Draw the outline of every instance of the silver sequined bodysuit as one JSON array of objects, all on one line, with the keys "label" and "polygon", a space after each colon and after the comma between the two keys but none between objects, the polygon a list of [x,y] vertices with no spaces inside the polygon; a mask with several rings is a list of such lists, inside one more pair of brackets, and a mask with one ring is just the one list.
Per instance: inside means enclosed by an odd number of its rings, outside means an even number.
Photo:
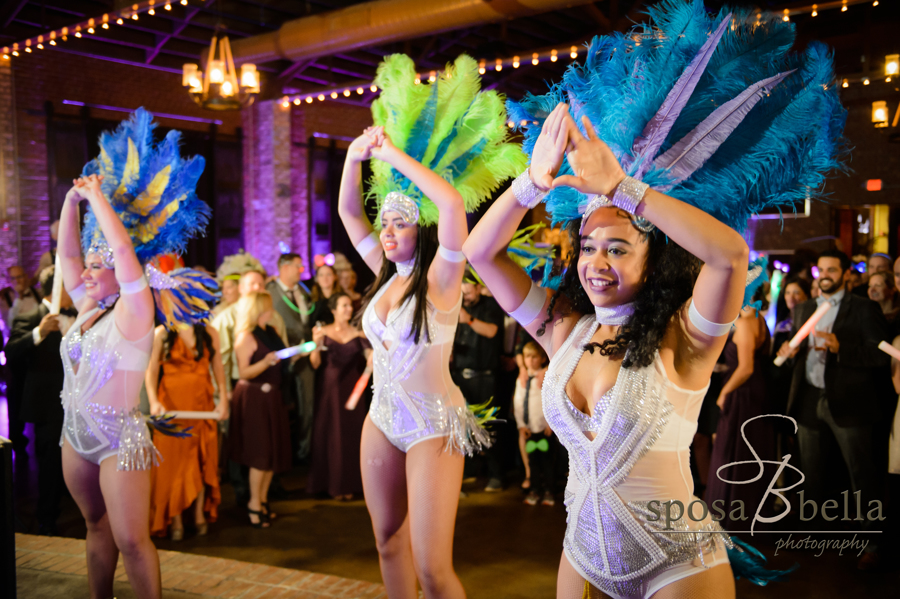
[{"label": "silver sequined bodysuit", "polygon": [[[594,315],[583,317],[550,362],[542,389],[545,419],[569,452],[569,476],[564,499],[568,518],[563,550],[569,562],[588,582],[613,597],[647,597],[666,584],[727,561],[725,546],[732,546],[729,538],[709,516],[699,523],[685,517],[670,525],[674,530],[695,532],[657,532],[665,528],[665,507],[661,507],[664,516],[654,523],[647,506],[650,501],[680,500],[686,508],[694,498],[689,465],[689,448],[697,426],[697,418],[706,390],[692,391],[681,389],[670,382],[658,353],[653,363],[644,368],[620,369],[615,385],[597,402],[591,417],[576,409],[564,390],[597,326]],[[595,433],[593,441],[585,432]],[[699,504],[693,513],[701,514]]]},{"label": "silver sequined bodysuit", "polygon": [[374,372],[373,397],[369,413],[372,421],[394,446],[405,452],[418,442],[431,438],[446,436],[448,449],[471,455],[490,444],[490,438],[466,404],[461,392],[450,377],[449,364],[462,298],[450,311],[439,311],[429,301],[426,322],[428,337],[423,331],[417,344],[411,332],[415,305],[412,299],[389,312],[386,324],[380,320],[374,307],[398,275],[394,275],[371,299],[362,317],[363,329],[374,350]]},{"label": "silver sequined bodysuit", "polygon": [[96,313],[96,309],[81,314],[69,330],[60,347],[65,373],[64,386],[61,396],[65,414],[64,419],[63,437],[80,456],[98,465],[107,457],[117,454],[117,470],[141,470],[150,468],[155,452],[145,421],[138,408],[140,391],[149,361],[153,340],[153,328],[141,339],[132,342],[124,338],[115,323],[115,314],[106,314],[82,336],[81,331],[83,323]]}]

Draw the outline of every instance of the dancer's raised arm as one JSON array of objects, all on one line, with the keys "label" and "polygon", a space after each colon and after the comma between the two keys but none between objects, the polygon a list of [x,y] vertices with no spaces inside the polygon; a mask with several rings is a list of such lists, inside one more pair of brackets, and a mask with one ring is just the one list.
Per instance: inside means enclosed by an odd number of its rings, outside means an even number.
[{"label": "dancer's raised arm", "polygon": [[79,205],[83,198],[79,190],[78,180],[73,180],[73,187],[67,192],[60,217],[58,244],[57,250],[62,268],[65,287],[79,312],[92,309],[96,306],[97,302],[85,294],[81,277],[85,267],[84,258],[82,254],[81,241]]},{"label": "dancer's raised arm", "polygon": [[[552,334],[546,334],[553,329],[554,322],[547,322],[544,335],[538,336],[537,331],[546,319],[551,290],[536,289],[528,275],[508,256],[507,249],[522,219],[530,208],[516,198],[512,185],[498,198],[472,231],[462,248],[468,259],[485,283],[500,306],[520,322],[532,336],[539,340],[549,355],[553,354]],[[530,167],[521,177],[530,177],[533,186],[547,190],[561,166],[567,139],[562,117],[565,109],[561,104],[547,118],[536,143]]]},{"label": "dancer's raised arm", "polygon": [[370,158],[372,148],[377,141],[373,133],[374,127],[368,127],[365,132],[352,142],[347,152],[341,180],[338,202],[338,212],[352,244],[366,254],[361,256],[372,271],[376,273],[380,270],[383,254],[380,247],[371,244],[359,245],[373,233],[373,226],[366,215],[362,190],[362,162]]},{"label": "dancer's raised arm", "polygon": [[[717,357],[723,342],[721,336],[728,333],[727,327],[719,327],[722,333],[711,335],[717,324],[731,324],[738,316],[742,306],[746,283],[749,249],[743,237],[732,228],[700,209],[649,188],[637,205],[634,214],[648,220],[667,236],[704,263],[694,287],[692,300],[695,313],[691,317],[683,310],[681,321],[688,338],[685,349],[699,352],[703,358]],[[590,122],[584,117],[583,124],[588,135],[582,135],[566,109],[564,116],[569,138],[568,157],[574,174],[561,176],[553,181],[554,187],[567,185],[587,194],[603,194],[611,199],[625,178],[625,174],[609,147],[597,136]],[[706,321],[707,326],[698,326],[697,321]]]},{"label": "dancer's raised arm", "polygon": [[[395,146],[382,128],[378,127],[375,131],[380,143],[371,149],[373,157],[386,162],[416,185],[423,195],[427,197],[437,206],[439,213],[437,229],[439,245],[451,252],[460,252],[468,234],[465,207],[462,196],[453,186],[431,169],[425,166]],[[428,272],[429,293],[435,302],[447,304],[441,308],[448,308],[456,303],[459,296],[465,264],[464,260],[451,261],[446,258],[441,251],[434,258]]]}]

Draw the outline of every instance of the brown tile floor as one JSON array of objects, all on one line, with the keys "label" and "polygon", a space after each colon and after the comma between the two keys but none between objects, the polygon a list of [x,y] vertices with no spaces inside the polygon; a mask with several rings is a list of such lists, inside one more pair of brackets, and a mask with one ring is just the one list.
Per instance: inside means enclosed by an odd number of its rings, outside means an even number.
[{"label": "brown tile floor", "polygon": [[[340,502],[310,498],[303,492],[305,477],[302,468],[283,478],[284,498],[273,500],[273,508],[279,515],[270,530],[259,530],[248,527],[245,512],[237,508],[230,485],[224,485],[219,521],[211,525],[207,537],[195,537],[189,527],[185,540],[177,544],[167,539],[154,540],[163,556],[184,555],[184,559],[218,558],[208,564],[246,562],[271,578],[241,580],[241,585],[268,584],[274,587],[283,585],[289,572],[303,571],[310,581],[320,581],[328,576],[380,584],[381,580],[369,518],[363,501]],[[524,506],[520,490],[515,485],[496,495],[482,492],[481,485],[466,485],[469,496],[461,500],[454,543],[454,564],[470,599],[546,599],[555,595],[555,581],[565,524],[565,511],[560,501],[555,507]],[[775,569],[800,564],[788,581],[758,588],[744,580],[737,581],[738,599],[833,599],[846,597],[893,598],[900,596],[900,560],[886,553],[883,567],[875,572],[858,572],[855,555],[828,550],[818,557],[815,550],[780,551],[775,557],[775,543],[782,535],[741,536],[762,551]],[[33,566],[19,565],[19,598],[87,597],[82,561],[72,551],[85,536],[84,523],[70,498],[65,499],[59,525],[68,553],[27,557]],[[21,532],[34,532],[33,508],[36,498],[33,456],[16,466],[15,481]],[[170,556],[163,561],[162,570],[168,589],[165,598],[178,599],[198,596],[187,592],[188,576],[178,580],[178,569]],[[898,544],[898,537],[887,532],[878,536],[881,546],[889,550]],[[121,599],[132,597],[126,584],[118,584],[115,593]],[[223,573],[215,571],[202,580],[210,582]],[[37,552],[33,547],[19,546],[24,551]],[[36,569],[39,564],[60,570]],[[785,521],[783,531],[794,525]],[[825,535],[821,538],[835,538],[840,535]],[[285,577],[278,582],[275,573]],[[312,590],[321,589],[321,581]],[[59,593],[62,583],[67,590]]]}]

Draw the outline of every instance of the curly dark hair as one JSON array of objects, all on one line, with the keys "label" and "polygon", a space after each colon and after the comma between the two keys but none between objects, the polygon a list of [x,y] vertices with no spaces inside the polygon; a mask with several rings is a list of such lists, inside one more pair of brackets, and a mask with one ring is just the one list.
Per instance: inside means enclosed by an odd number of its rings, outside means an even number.
[{"label": "curly dark hair", "polygon": [[[423,330],[425,331],[426,339],[430,341],[427,329],[425,325],[427,316],[428,271],[435,256],[439,245],[436,225],[424,226],[418,225],[416,245],[414,252],[415,266],[411,279],[411,283],[397,305],[401,305],[412,298],[416,302],[412,327],[413,338],[415,343],[419,342]],[[382,249],[382,265],[375,281],[365,293],[359,313],[361,315],[380,288],[387,283],[396,271],[396,265],[385,257]]]},{"label": "curly dark hair", "polygon": [[[701,264],[698,259],[659,231],[640,234],[648,244],[648,251],[641,286],[634,298],[634,313],[629,322],[620,328],[615,338],[599,343],[587,343],[583,349],[592,353],[596,349],[604,356],[624,356],[622,366],[627,368],[648,366],[652,363],[672,318],[691,297]],[[581,239],[580,231],[581,219],[568,222],[566,228],[571,242],[572,250],[565,260],[562,282],[559,288],[551,297],[546,319],[537,333],[543,336],[547,324],[559,315],[554,312],[560,297],[567,299],[565,313],[591,314],[594,308],[581,284],[577,270],[577,264],[580,253]]]}]

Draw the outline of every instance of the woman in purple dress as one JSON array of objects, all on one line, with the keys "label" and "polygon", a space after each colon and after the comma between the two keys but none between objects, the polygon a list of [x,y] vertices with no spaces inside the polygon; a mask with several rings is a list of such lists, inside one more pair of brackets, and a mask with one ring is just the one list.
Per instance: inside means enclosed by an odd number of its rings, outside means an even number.
[{"label": "woman in purple dress", "polygon": [[[726,513],[722,525],[725,530],[736,531],[748,529],[755,513],[765,494],[769,479],[763,475],[757,481],[746,484],[736,484],[725,481],[749,481],[759,475],[759,468],[750,446],[756,451],[760,460],[776,460],[773,422],[767,419],[748,420],[769,413],[766,392],[765,372],[770,356],[770,335],[764,317],[753,308],[749,307],[743,310],[727,340],[723,353],[727,368],[723,377],[724,383],[717,402],[722,411],[714,439],[705,500],[713,511],[717,506]],[[743,518],[737,513],[738,500],[743,501]],[[764,293],[759,293],[763,303],[762,311],[768,308]],[[727,467],[719,471],[723,466],[743,461],[750,463]],[[742,426],[747,423],[743,433],[746,443],[742,435]],[[731,519],[733,513],[738,519]]]},{"label": "woman in purple dress", "polygon": [[315,329],[313,338],[318,347],[310,356],[311,365],[318,370],[316,388],[322,390],[317,400],[312,440],[312,462],[307,487],[309,494],[327,493],[337,500],[348,500],[363,490],[360,466],[360,443],[363,425],[368,410],[369,392],[351,409],[345,406],[366,366],[367,360],[373,351],[363,332],[350,324],[353,313],[352,299],[345,293],[337,290],[326,300],[335,322]]}]

